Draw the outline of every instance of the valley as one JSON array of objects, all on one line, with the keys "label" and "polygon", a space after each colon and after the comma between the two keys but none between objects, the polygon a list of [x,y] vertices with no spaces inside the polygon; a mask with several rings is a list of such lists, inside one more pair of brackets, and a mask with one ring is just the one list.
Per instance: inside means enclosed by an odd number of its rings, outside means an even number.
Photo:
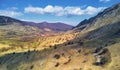
[{"label": "valley", "polygon": [[61,23],[50,23],[46,22],[40,23],[36,23],[24,21],[17,20],[9,17],[1,16],[0,19],[0,70],[120,70],[120,59],[119,61],[120,55],[120,26],[120,3],[119,3],[110,7],[99,13],[95,16],[91,18],[81,21],[77,26],[73,27],[73,26]]}]

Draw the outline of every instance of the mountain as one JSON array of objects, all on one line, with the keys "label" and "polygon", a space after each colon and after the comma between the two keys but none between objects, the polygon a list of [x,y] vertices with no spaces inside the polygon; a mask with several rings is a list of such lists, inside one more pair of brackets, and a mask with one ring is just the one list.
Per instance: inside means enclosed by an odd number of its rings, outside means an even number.
[{"label": "mountain", "polygon": [[36,34],[36,33],[41,35],[42,34],[46,35],[47,32],[47,35],[54,35],[55,33],[64,32],[72,29],[73,27],[73,26],[58,22],[56,23],[51,23],[45,22],[37,23],[25,21],[23,21],[9,17],[5,16],[0,16],[0,30],[6,30],[10,31],[8,30],[15,32],[20,32],[24,34]]},{"label": "mountain", "polygon": [[36,33],[40,33],[40,32],[39,28],[27,25],[23,26],[22,24],[23,22],[19,20],[9,17],[5,16],[0,16],[0,29],[1,33],[0,36],[1,34],[14,33],[10,35],[14,35],[13,34],[15,35],[16,33],[16,37],[18,35],[26,35],[27,34],[28,35],[34,33],[32,34]]},{"label": "mountain", "polygon": [[18,20],[10,17],[4,16],[0,16],[0,25],[4,25],[11,24],[13,22],[21,22]]},{"label": "mountain", "polygon": [[42,22],[40,23],[38,23],[38,27],[41,29],[48,28],[52,30],[57,32],[58,31],[67,31],[72,29],[73,27],[73,26],[65,24],[65,23],[58,22],[54,23]]},{"label": "mountain", "polygon": [[[106,53],[98,55],[96,56],[104,57],[106,61],[102,61],[106,63],[101,65],[99,65],[95,64],[95,66],[92,66],[91,70],[119,70],[120,66],[119,61],[120,56],[119,58],[118,54],[120,54],[120,51],[117,50],[120,50],[119,46],[120,40],[120,3],[117,4],[116,4],[110,7],[99,13],[95,16],[89,19],[86,19],[79,23],[74,29],[75,32],[79,32],[80,36],[79,34],[81,40],[83,41],[84,45],[81,46],[87,47],[84,49],[86,49],[90,48],[88,49],[98,48],[100,47],[107,48],[108,53]],[[84,70],[88,69],[89,70],[89,66],[91,65],[86,65],[85,64],[86,68],[82,70]],[[96,54],[97,53],[93,54],[93,56],[96,55]],[[102,66],[104,67],[100,67],[98,66]],[[98,59],[96,58],[95,58],[96,60]],[[95,67],[97,65],[98,67]],[[93,62],[95,61],[94,59]],[[93,51],[92,49],[91,51]],[[94,65],[94,63],[92,64]]]},{"label": "mountain", "polygon": [[76,27],[76,29],[77,29],[80,30],[78,29],[85,31],[87,30],[88,31],[94,30],[106,25],[116,23],[120,21],[119,18],[120,20],[120,3],[115,5],[114,5],[106,9],[102,12],[98,13],[96,16],[89,19],[86,19],[79,23]]},{"label": "mountain", "polygon": [[[114,5],[106,9],[102,12],[101,12],[97,15],[96,16],[89,19],[86,19],[81,22],[72,30],[68,31],[64,33],[61,33],[57,35],[48,37],[36,37],[36,39],[26,44],[27,43],[16,42],[14,42],[18,44],[11,43],[7,46],[6,47],[6,42],[1,44],[0,45],[0,54],[1,52],[0,59],[0,70],[119,70],[120,68],[120,59],[119,61],[120,55],[120,29],[120,3],[115,5]],[[25,26],[27,25],[29,25],[25,23],[21,25]],[[37,26],[32,24],[28,26]],[[24,39],[23,42],[25,42]],[[7,43],[9,43],[8,40]]]},{"label": "mountain", "polygon": [[[45,22],[37,23],[25,21],[23,21],[13,18],[5,16],[0,16],[0,45],[1,45],[2,43],[2,47],[0,46],[1,49],[6,48],[4,47],[3,46],[4,45],[5,45],[10,48],[7,48],[8,49],[10,50],[11,48],[13,49],[15,49],[15,47],[17,47],[21,48],[19,49],[24,49],[26,47],[28,48],[29,45],[30,47],[31,48],[40,46],[40,48],[47,45],[48,46],[52,45],[47,43],[52,42],[52,43],[57,40],[52,40],[55,39],[55,38],[52,39],[51,36],[57,36],[57,35],[65,32],[72,29],[73,26],[62,23],[58,22],[60,23],[49,23]],[[54,42],[57,43],[61,43],[65,41],[63,40],[59,42]],[[21,45],[23,47],[20,47]],[[14,48],[12,48],[13,47],[14,45]],[[47,40],[46,38],[47,36]],[[53,41],[50,41],[51,40]]]},{"label": "mountain", "polygon": [[[38,28],[43,30],[47,29],[48,29],[48,31],[50,30],[56,32],[64,32],[72,29],[73,27],[73,26],[63,23],[59,22],[53,23],[44,22],[38,23],[31,22],[23,21],[22,25],[23,24],[24,25],[28,25],[38,27]],[[46,31],[47,31],[47,30],[46,30]]]},{"label": "mountain", "polygon": [[102,41],[110,39],[115,41],[112,42],[117,42],[113,39],[118,38],[120,37],[119,34],[120,36],[120,3],[119,3],[117,4],[116,4],[106,9],[102,12],[98,13],[96,16],[89,19],[86,19],[81,22],[75,27],[74,31],[79,31],[87,34],[84,34],[84,38],[91,40],[98,40],[105,39]]}]

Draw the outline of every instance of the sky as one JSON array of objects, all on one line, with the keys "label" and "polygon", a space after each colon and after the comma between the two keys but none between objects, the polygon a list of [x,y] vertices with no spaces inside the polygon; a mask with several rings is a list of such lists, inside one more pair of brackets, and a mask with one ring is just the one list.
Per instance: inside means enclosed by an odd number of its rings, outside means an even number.
[{"label": "sky", "polygon": [[45,22],[43,21],[50,22],[62,22],[72,25],[76,26],[76,25],[80,23],[80,21],[84,20],[85,19],[89,19],[89,18],[94,16],[98,13],[102,11],[106,8],[118,3],[120,3],[120,0],[0,0],[0,15],[12,17],[20,20],[27,21],[38,22],[36,23],[41,22]]}]

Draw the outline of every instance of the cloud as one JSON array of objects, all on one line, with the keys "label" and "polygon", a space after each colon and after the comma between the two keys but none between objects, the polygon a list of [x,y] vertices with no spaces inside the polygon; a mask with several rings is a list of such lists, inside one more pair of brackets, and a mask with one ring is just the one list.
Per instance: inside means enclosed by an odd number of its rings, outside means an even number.
[{"label": "cloud", "polygon": [[12,7],[8,8],[4,10],[0,10],[0,15],[6,16],[15,17],[23,15],[24,14],[15,10],[19,9],[15,7]]},{"label": "cloud", "polygon": [[107,7],[101,7],[97,8],[90,6],[88,6],[85,11],[85,13],[90,15],[98,13],[106,8]]},{"label": "cloud", "polygon": [[109,2],[111,0],[98,0],[101,2]]},{"label": "cloud", "polygon": [[0,15],[8,16],[13,17],[24,15],[20,12],[13,11],[7,10],[0,10]]},{"label": "cloud", "polygon": [[30,7],[27,7],[24,9],[26,13],[35,13],[40,14],[44,14],[44,10],[42,8],[29,6]]},{"label": "cloud", "polygon": [[96,8],[91,6],[86,7],[85,9],[81,9],[80,7],[68,6],[66,7],[56,6],[49,5],[43,8],[39,7],[35,7],[29,6],[24,9],[25,13],[29,13],[42,14],[47,14],[45,13],[52,14],[58,16],[62,16],[75,15],[79,16],[82,15],[87,15],[85,14],[89,15],[92,15],[97,13],[103,10],[104,9],[106,8],[104,7],[100,7]]}]

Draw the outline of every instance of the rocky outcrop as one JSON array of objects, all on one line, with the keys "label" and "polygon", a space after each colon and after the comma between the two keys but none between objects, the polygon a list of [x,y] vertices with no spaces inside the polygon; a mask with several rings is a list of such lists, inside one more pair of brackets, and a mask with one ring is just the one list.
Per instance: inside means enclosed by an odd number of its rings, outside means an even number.
[{"label": "rocky outcrop", "polygon": [[99,47],[97,49],[96,47],[93,53],[95,60],[96,61],[92,64],[97,65],[103,65],[107,63],[110,59],[109,57],[108,59],[108,49],[107,48]]}]

